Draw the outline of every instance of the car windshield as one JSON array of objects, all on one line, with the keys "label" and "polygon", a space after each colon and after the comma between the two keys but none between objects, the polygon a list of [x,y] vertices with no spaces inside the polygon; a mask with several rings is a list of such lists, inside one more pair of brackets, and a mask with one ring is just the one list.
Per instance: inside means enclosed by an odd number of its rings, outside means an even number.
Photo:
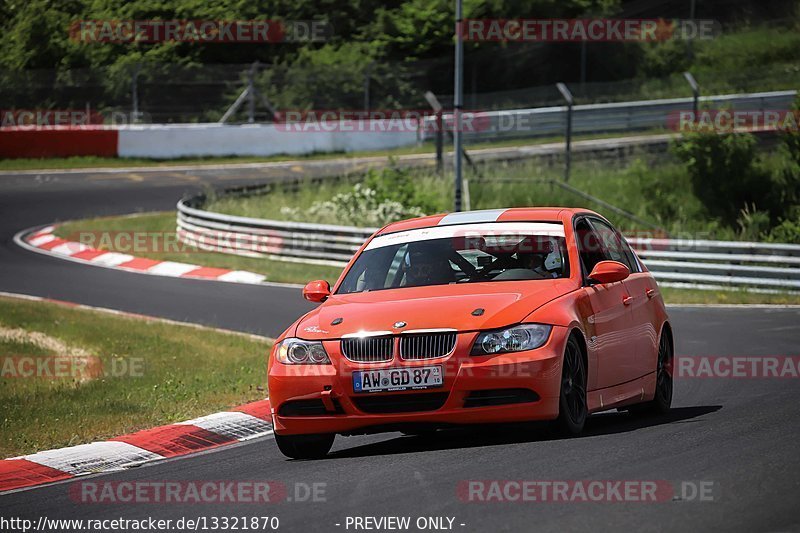
[{"label": "car windshield", "polygon": [[562,225],[551,223],[495,223],[488,225],[459,225],[417,229],[375,237],[353,264],[336,293],[341,294],[397,288],[480,282],[544,280],[569,277],[569,264]]}]

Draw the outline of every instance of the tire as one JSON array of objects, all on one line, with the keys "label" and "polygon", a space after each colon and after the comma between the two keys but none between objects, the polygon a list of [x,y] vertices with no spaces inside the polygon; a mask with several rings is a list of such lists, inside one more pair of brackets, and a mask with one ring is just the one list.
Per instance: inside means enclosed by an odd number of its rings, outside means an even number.
[{"label": "tire", "polygon": [[297,435],[290,435],[282,436],[275,433],[274,437],[280,451],[286,456],[293,459],[317,459],[325,457],[332,447],[335,438],[335,434],[319,434]]},{"label": "tire", "polygon": [[659,343],[656,371],[656,387],[654,399],[648,402],[634,405],[629,409],[632,414],[655,414],[659,415],[667,414],[671,407],[673,392],[673,377],[672,372],[673,368],[674,356],[672,344],[668,336],[663,331]]},{"label": "tire", "polygon": [[557,432],[565,436],[578,436],[583,430],[588,412],[586,401],[586,394],[587,372],[580,347],[575,337],[571,336],[568,341],[565,350],[561,379],[561,385],[559,401],[559,414],[554,425]]}]

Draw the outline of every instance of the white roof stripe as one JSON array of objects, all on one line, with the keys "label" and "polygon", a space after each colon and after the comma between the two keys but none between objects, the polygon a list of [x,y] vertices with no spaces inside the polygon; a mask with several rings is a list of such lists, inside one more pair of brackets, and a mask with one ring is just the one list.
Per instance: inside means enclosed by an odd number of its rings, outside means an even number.
[{"label": "white roof stripe", "polygon": [[371,241],[365,250],[369,250],[389,246],[427,240],[457,237],[467,237],[480,235],[489,236],[516,235],[543,235],[565,237],[564,229],[562,223],[522,222],[492,222],[494,223],[449,225],[420,228],[378,236]]},{"label": "white roof stripe", "polygon": [[448,225],[473,223],[488,222],[496,222],[499,217],[507,210],[505,209],[490,209],[486,210],[481,210],[452,213],[448,214],[441,219],[438,224],[439,226]]}]

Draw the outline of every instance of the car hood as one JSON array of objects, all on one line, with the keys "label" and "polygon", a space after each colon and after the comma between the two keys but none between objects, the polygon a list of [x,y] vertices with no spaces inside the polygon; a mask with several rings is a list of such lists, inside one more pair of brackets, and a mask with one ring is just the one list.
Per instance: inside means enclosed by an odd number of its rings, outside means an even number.
[{"label": "car hood", "polygon": [[[575,282],[568,279],[515,282],[494,282],[394,289],[348,294],[333,295],[318,308],[304,317],[297,325],[295,336],[309,340],[339,338],[345,335],[366,331],[403,331],[434,328],[453,328],[463,331],[498,328],[519,322],[540,306],[575,289]],[[393,327],[396,322],[406,322],[405,326],[400,329]],[[477,316],[472,313],[479,308],[484,312]],[[340,324],[331,324],[341,318]]]}]

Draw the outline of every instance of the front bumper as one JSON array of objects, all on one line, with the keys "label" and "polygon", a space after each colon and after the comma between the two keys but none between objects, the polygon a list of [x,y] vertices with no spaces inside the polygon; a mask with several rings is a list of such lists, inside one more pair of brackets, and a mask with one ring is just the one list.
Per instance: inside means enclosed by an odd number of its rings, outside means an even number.
[{"label": "front bumper", "polygon": [[[409,361],[397,359],[387,363],[372,364],[356,363],[344,358],[339,349],[339,341],[324,341],[333,365],[285,365],[272,360],[269,372],[269,388],[274,431],[281,435],[320,433],[354,433],[413,425],[475,424],[548,420],[557,418],[562,360],[568,334],[568,328],[554,326],[546,345],[534,350],[490,356],[473,357],[468,355],[478,332],[459,333],[454,353],[444,358]],[[353,393],[352,371],[381,368],[409,368],[442,364],[444,376],[443,387],[399,392]],[[532,390],[534,395],[527,394],[525,401],[500,405],[477,405],[474,401],[464,404],[474,391],[512,390]],[[408,410],[401,412],[367,412],[361,399],[366,396],[376,400],[381,396],[402,406],[404,397],[409,400]],[[319,405],[325,407],[298,414],[290,405]],[[438,394],[441,402],[424,401]]]}]

